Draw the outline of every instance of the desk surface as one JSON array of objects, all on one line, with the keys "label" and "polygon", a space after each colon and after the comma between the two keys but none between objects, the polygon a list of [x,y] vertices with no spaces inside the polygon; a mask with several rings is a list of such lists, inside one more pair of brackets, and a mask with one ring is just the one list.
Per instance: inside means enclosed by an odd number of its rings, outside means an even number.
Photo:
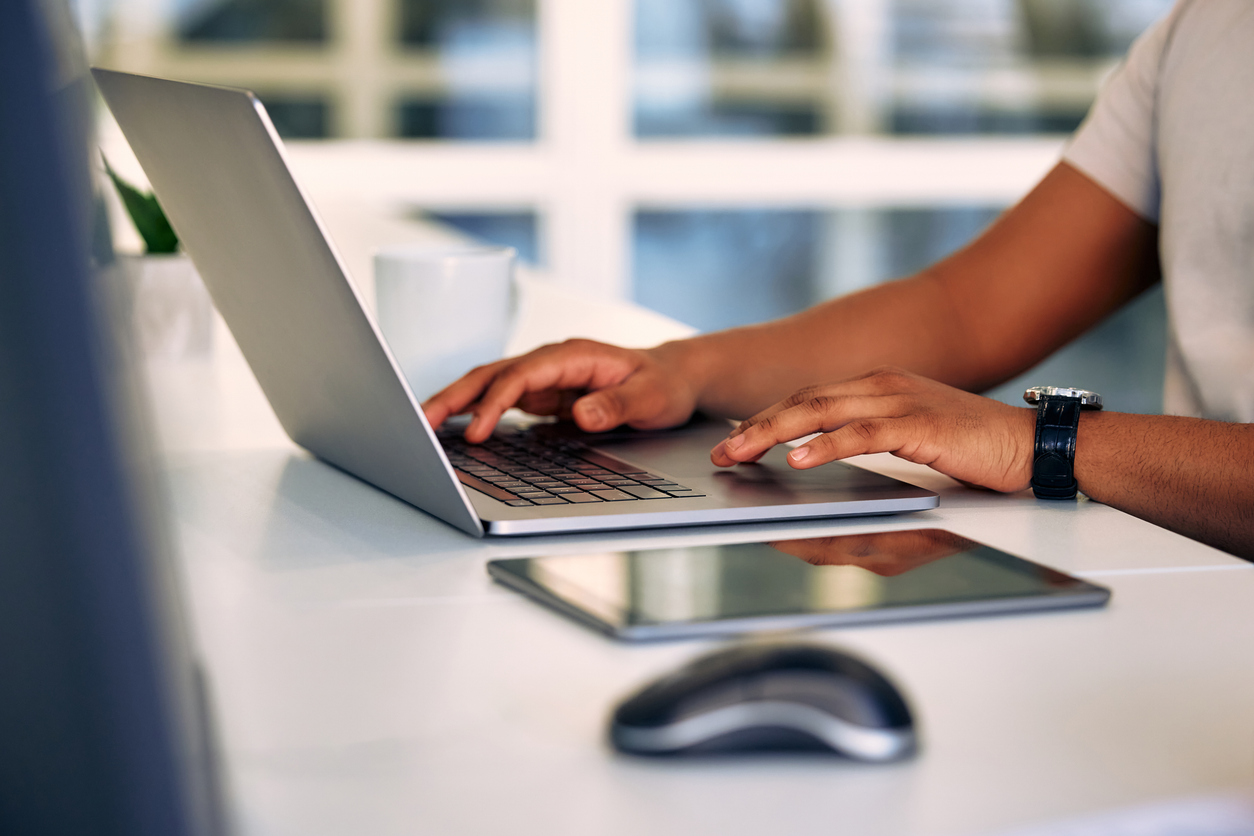
[{"label": "desk surface", "polygon": [[[882,455],[855,462],[940,492],[938,510],[891,518],[478,541],[310,457],[287,441],[228,336],[222,333],[212,358],[147,361],[146,368],[196,628],[208,665],[242,834],[561,833],[735,833],[980,834],[1104,809],[1216,791],[1254,790],[1254,566],[1093,502],[1039,504],[1028,495],[1002,496],[969,490],[928,470]],[[632,760],[612,753],[604,739],[605,717],[617,698],[715,644],[698,640],[636,647],[611,642],[491,583],[483,566],[499,556],[735,541],[924,526],[945,528],[1112,587],[1114,598],[1105,610],[831,630],[806,637],[846,647],[878,663],[907,690],[920,719],[924,747],[917,760],[872,768],[809,755],[674,763]],[[656,316],[575,299],[533,282],[516,347],[564,334],[555,323],[618,339],[650,342],[684,330]]]}]

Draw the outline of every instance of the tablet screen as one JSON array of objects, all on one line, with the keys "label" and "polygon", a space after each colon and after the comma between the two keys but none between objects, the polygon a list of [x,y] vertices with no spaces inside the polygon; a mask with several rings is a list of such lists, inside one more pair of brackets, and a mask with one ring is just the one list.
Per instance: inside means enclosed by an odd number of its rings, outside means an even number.
[{"label": "tablet screen", "polygon": [[1106,589],[968,539],[934,528],[773,542],[571,555],[491,561],[488,570],[497,580],[604,631],[623,638],[642,639],[739,632],[1102,605],[1110,598]]}]

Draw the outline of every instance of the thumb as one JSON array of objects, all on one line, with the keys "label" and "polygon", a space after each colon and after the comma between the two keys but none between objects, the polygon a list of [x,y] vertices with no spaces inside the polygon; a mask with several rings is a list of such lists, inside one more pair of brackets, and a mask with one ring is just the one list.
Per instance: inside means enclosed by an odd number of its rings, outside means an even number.
[{"label": "thumb", "polygon": [[571,414],[576,424],[585,432],[596,432],[609,430],[625,423],[625,404],[620,395],[621,386],[594,392],[580,398],[571,406]]},{"label": "thumb", "polygon": [[572,416],[580,428],[589,432],[607,431],[625,423],[638,428],[653,428],[681,423],[689,416],[666,414],[677,410],[668,408],[666,393],[653,375],[633,375],[619,385],[591,392],[578,400],[572,405]]}]

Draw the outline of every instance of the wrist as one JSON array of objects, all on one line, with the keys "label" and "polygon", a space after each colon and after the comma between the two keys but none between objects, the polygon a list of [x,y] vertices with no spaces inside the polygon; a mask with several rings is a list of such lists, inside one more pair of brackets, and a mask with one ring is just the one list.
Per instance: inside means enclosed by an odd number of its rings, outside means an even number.
[{"label": "wrist", "polygon": [[1033,456],[1032,490],[1038,499],[1055,500],[1074,500],[1079,488],[1074,469],[1080,417],[1084,410],[1100,410],[1103,404],[1101,396],[1087,390],[1068,387],[1043,386],[1029,388],[1024,394],[1024,400],[1037,405],[1037,414]]},{"label": "wrist", "polygon": [[1106,451],[1109,444],[1108,437],[1112,419],[1117,420],[1119,414],[1115,413],[1085,411],[1081,414],[1077,430],[1076,454],[1074,464],[1074,474],[1080,491],[1088,495],[1085,485],[1091,483],[1095,473],[1108,466]]},{"label": "wrist", "polygon": [[697,409],[704,408],[709,383],[714,377],[714,353],[710,349],[704,336],[666,342],[647,350],[672,379],[687,390]]},{"label": "wrist", "polygon": [[1037,417],[1037,409],[1033,407],[1012,407],[1018,416],[1014,431],[1016,465],[1014,469],[1015,477],[1010,483],[1014,486],[1008,489],[1014,491],[1030,489],[1032,480],[1035,457],[1035,440]]}]

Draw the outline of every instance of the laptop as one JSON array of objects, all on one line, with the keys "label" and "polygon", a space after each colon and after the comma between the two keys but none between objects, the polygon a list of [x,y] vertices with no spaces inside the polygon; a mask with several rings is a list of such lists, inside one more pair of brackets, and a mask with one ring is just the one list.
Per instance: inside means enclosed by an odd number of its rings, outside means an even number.
[{"label": "laptop", "polygon": [[535,534],[899,513],[936,507],[939,498],[932,492],[840,462],[801,472],[788,467],[782,450],[773,451],[756,464],[724,470],[709,463],[709,450],[727,434],[727,424],[700,420],[678,430],[585,435],[563,427],[501,428],[488,445],[459,447],[456,432],[434,432],[312,206],[289,171],[282,144],[261,103],[249,91],[93,69],[95,80],[285,431],[293,441],[321,459],[475,536]]}]

